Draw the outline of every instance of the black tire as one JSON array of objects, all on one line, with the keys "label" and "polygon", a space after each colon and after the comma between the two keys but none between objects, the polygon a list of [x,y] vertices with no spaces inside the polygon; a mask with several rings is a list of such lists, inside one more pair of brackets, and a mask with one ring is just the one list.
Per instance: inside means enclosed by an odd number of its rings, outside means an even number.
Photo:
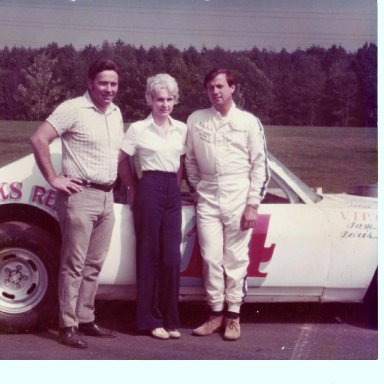
[{"label": "black tire", "polygon": [[55,317],[57,304],[57,280],[59,257],[59,241],[46,231],[36,225],[15,221],[0,223],[0,333],[30,332],[44,327]]},{"label": "black tire", "polygon": [[378,270],[376,270],[369,287],[366,294],[364,298],[364,312],[370,324],[377,329],[378,323]]}]

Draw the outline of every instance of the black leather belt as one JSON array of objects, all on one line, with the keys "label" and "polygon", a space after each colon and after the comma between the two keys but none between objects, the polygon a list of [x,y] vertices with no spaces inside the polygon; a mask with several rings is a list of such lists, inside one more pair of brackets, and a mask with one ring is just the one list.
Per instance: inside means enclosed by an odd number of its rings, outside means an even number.
[{"label": "black leather belt", "polygon": [[81,181],[81,185],[87,188],[91,188],[107,192],[111,191],[114,188],[115,184],[116,183],[108,184],[101,184],[86,180],[79,180]]},{"label": "black leather belt", "polygon": [[173,172],[168,172],[156,170],[146,170],[142,172],[143,175],[147,174],[148,175],[158,175],[172,177],[176,177],[177,173]]}]

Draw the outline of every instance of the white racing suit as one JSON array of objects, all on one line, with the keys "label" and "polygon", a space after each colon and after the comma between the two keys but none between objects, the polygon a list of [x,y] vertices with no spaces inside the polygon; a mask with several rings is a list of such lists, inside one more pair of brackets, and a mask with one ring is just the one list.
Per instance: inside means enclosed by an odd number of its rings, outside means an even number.
[{"label": "white racing suit", "polygon": [[220,311],[224,309],[224,302],[228,304],[228,311],[239,313],[246,291],[246,278],[249,261],[248,246],[252,230],[240,230],[240,223],[246,204],[258,205],[266,193],[266,187],[270,177],[269,172],[263,126],[255,116],[239,109],[234,104],[227,116],[223,117],[213,108],[196,111],[187,119],[188,131],[185,162],[189,183],[198,193],[197,216],[198,233],[203,261],[203,274],[208,303],[212,311]]}]

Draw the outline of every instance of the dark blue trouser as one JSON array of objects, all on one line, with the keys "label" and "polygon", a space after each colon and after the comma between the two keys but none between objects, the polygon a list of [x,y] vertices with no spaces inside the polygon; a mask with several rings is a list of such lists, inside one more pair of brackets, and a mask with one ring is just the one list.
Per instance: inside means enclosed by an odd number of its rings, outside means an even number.
[{"label": "dark blue trouser", "polygon": [[137,256],[137,305],[136,318],[138,330],[148,330],[160,327],[174,329],[180,326],[178,306],[181,255],[180,251],[181,237],[181,197],[176,175],[177,174],[157,171],[145,171],[139,183],[133,207],[135,224]]}]

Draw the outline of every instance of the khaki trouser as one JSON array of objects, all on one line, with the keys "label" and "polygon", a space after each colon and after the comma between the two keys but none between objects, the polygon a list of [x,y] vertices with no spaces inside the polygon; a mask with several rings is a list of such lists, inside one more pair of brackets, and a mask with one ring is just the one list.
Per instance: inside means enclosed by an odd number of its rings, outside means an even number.
[{"label": "khaki trouser", "polygon": [[229,311],[238,313],[246,293],[246,278],[249,261],[248,246],[252,231],[248,230],[244,231],[240,229],[241,218],[246,204],[250,181],[246,175],[230,175],[214,177],[203,177],[197,188],[198,195],[197,222],[199,239],[203,261],[203,273],[208,303],[213,311],[221,311],[224,307],[224,302],[227,303]]},{"label": "khaki trouser", "polygon": [[80,323],[94,322],[94,304],[98,283],[98,277],[107,254],[109,247],[114,223],[113,200],[113,193],[85,188],[80,192],[69,196],[61,192],[57,192],[56,206],[60,222],[62,237],[62,244],[59,277],[59,327],[76,326]]}]

